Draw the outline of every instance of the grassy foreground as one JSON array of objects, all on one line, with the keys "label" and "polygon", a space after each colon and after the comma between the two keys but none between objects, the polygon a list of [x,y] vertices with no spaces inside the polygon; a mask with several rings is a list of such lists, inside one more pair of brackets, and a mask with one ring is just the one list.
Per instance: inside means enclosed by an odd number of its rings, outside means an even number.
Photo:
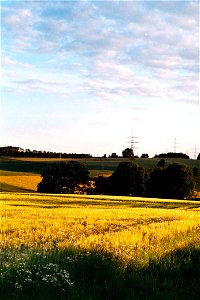
[{"label": "grassy foreground", "polygon": [[198,299],[200,295],[199,279],[200,271],[200,202],[196,201],[164,200],[127,197],[60,195],[55,195],[19,193],[1,193],[1,212],[0,293],[0,299],[85,299],[89,300],[108,299]]}]

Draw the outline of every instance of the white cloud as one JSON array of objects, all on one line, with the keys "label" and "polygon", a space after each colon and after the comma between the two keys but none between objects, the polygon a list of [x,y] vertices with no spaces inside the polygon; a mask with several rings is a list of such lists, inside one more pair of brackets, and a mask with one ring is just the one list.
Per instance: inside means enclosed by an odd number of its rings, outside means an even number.
[{"label": "white cloud", "polygon": [[[64,99],[68,103],[72,100],[76,106],[85,101],[86,110],[94,110],[95,116],[100,113],[99,120],[88,120],[88,123],[105,123],[104,114],[108,111],[107,119],[112,116],[113,123],[117,124],[121,113],[128,127],[133,119],[138,122],[145,117],[150,123],[152,116],[156,117],[160,109],[166,109],[165,105],[169,103],[168,114],[173,106],[177,111],[183,104],[198,104],[199,100],[198,78],[199,70],[199,20],[198,3],[191,1],[79,1],[72,2],[66,1],[52,2],[48,1],[34,2],[21,1],[10,4],[2,2],[2,51],[4,55],[2,61],[3,87],[14,94],[31,95],[35,92],[42,93],[42,102],[51,97],[58,99]],[[174,131],[172,126],[169,131]],[[148,109],[151,105],[154,109]],[[133,106],[139,108],[133,110]]]}]

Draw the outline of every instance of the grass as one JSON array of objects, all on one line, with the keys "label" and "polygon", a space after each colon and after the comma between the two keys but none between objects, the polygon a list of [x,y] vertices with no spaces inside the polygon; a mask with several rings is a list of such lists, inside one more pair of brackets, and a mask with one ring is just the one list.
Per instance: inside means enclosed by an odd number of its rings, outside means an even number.
[{"label": "grass", "polygon": [[200,226],[199,222],[200,210],[200,201],[193,201],[167,200],[124,197],[73,195],[56,195],[20,193],[1,193],[1,261],[0,265],[1,269],[0,289],[1,299],[92,299],[198,299],[200,295],[199,283],[200,269]]}]

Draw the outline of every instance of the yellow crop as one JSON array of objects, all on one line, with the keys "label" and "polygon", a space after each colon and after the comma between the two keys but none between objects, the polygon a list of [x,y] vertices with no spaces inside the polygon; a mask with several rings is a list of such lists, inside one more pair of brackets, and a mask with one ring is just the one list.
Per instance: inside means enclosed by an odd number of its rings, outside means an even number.
[{"label": "yellow crop", "polygon": [[89,251],[95,250],[108,252],[126,262],[134,260],[142,264],[148,263],[149,258],[153,256],[159,258],[164,254],[183,247],[193,244],[200,247],[200,202],[194,201],[165,200],[125,197],[69,195],[25,194],[1,193],[1,237],[0,244],[3,249],[11,248],[18,249],[22,247],[26,247],[43,251],[47,251],[56,249],[73,248]]},{"label": "yellow crop", "polygon": [[30,174],[29,172],[26,176],[26,173],[21,173],[6,171],[1,171],[0,182],[0,186],[3,186],[3,184],[9,185],[10,186],[20,188],[26,190],[30,190],[37,191],[37,187],[38,183],[41,181],[41,177],[40,175]]}]

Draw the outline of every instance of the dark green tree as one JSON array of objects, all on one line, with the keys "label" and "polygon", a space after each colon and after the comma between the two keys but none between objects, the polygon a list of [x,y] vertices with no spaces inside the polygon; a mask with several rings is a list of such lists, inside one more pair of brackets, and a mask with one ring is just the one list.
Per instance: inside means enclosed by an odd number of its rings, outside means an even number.
[{"label": "dark green tree", "polygon": [[163,159],[162,159],[157,163],[157,167],[160,168],[164,169],[165,164],[165,160]]},{"label": "dark green tree", "polygon": [[104,176],[99,176],[96,178],[94,178],[94,183],[92,188],[88,189],[88,193],[94,195],[111,195],[111,176],[106,177]]},{"label": "dark green tree", "polygon": [[139,196],[143,196],[145,192],[146,171],[143,167],[140,167],[136,164],[132,162],[121,162],[116,170],[111,176],[111,186],[112,194],[115,195],[124,195]]},{"label": "dark green tree", "polygon": [[197,160],[200,160],[200,152],[197,157]]},{"label": "dark green tree", "polygon": [[193,167],[192,172],[193,172],[193,176],[197,176],[199,171],[197,167]]},{"label": "dark green tree", "polygon": [[126,148],[126,149],[122,151],[122,156],[125,158],[133,158],[134,156],[133,149],[129,148]]},{"label": "dark green tree", "polygon": [[42,181],[38,184],[37,191],[43,193],[60,193],[62,194],[75,193],[76,189],[82,184],[86,184],[89,179],[89,173],[86,167],[82,164],[76,161],[70,161],[66,163],[64,162],[59,162],[51,164],[48,168],[41,173]]},{"label": "dark green tree", "polygon": [[150,197],[165,198],[165,193],[164,195],[165,189],[165,173],[163,168],[158,167],[151,172],[147,181],[146,190],[147,188],[147,196]]},{"label": "dark green tree", "polygon": [[149,178],[147,182],[147,195],[151,197],[165,198],[176,199],[183,199],[188,198],[192,196],[194,187],[192,171],[189,167],[183,164],[174,163],[170,165],[165,169],[163,168],[158,168],[151,172]]},{"label": "dark green tree", "polygon": [[137,164],[130,162],[120,162],[117,168],[111,176],[107,178],[103,181],[101,181],[102,186],[104,190],[107,194],[116,195],[123,195],[140,196],[144,195],[145,191],[145,187],[146,173],[144,168],[142,167],[137,166]]},{"label": "dark green tree", "polygon": [[192,196],[194,187],[193,176],[191,169],[188,166],[183,164],[174,163],[170,165],[169,165],[165,171],[166,191],[166,197],[169,198],[181,199],[188,198]]}]

